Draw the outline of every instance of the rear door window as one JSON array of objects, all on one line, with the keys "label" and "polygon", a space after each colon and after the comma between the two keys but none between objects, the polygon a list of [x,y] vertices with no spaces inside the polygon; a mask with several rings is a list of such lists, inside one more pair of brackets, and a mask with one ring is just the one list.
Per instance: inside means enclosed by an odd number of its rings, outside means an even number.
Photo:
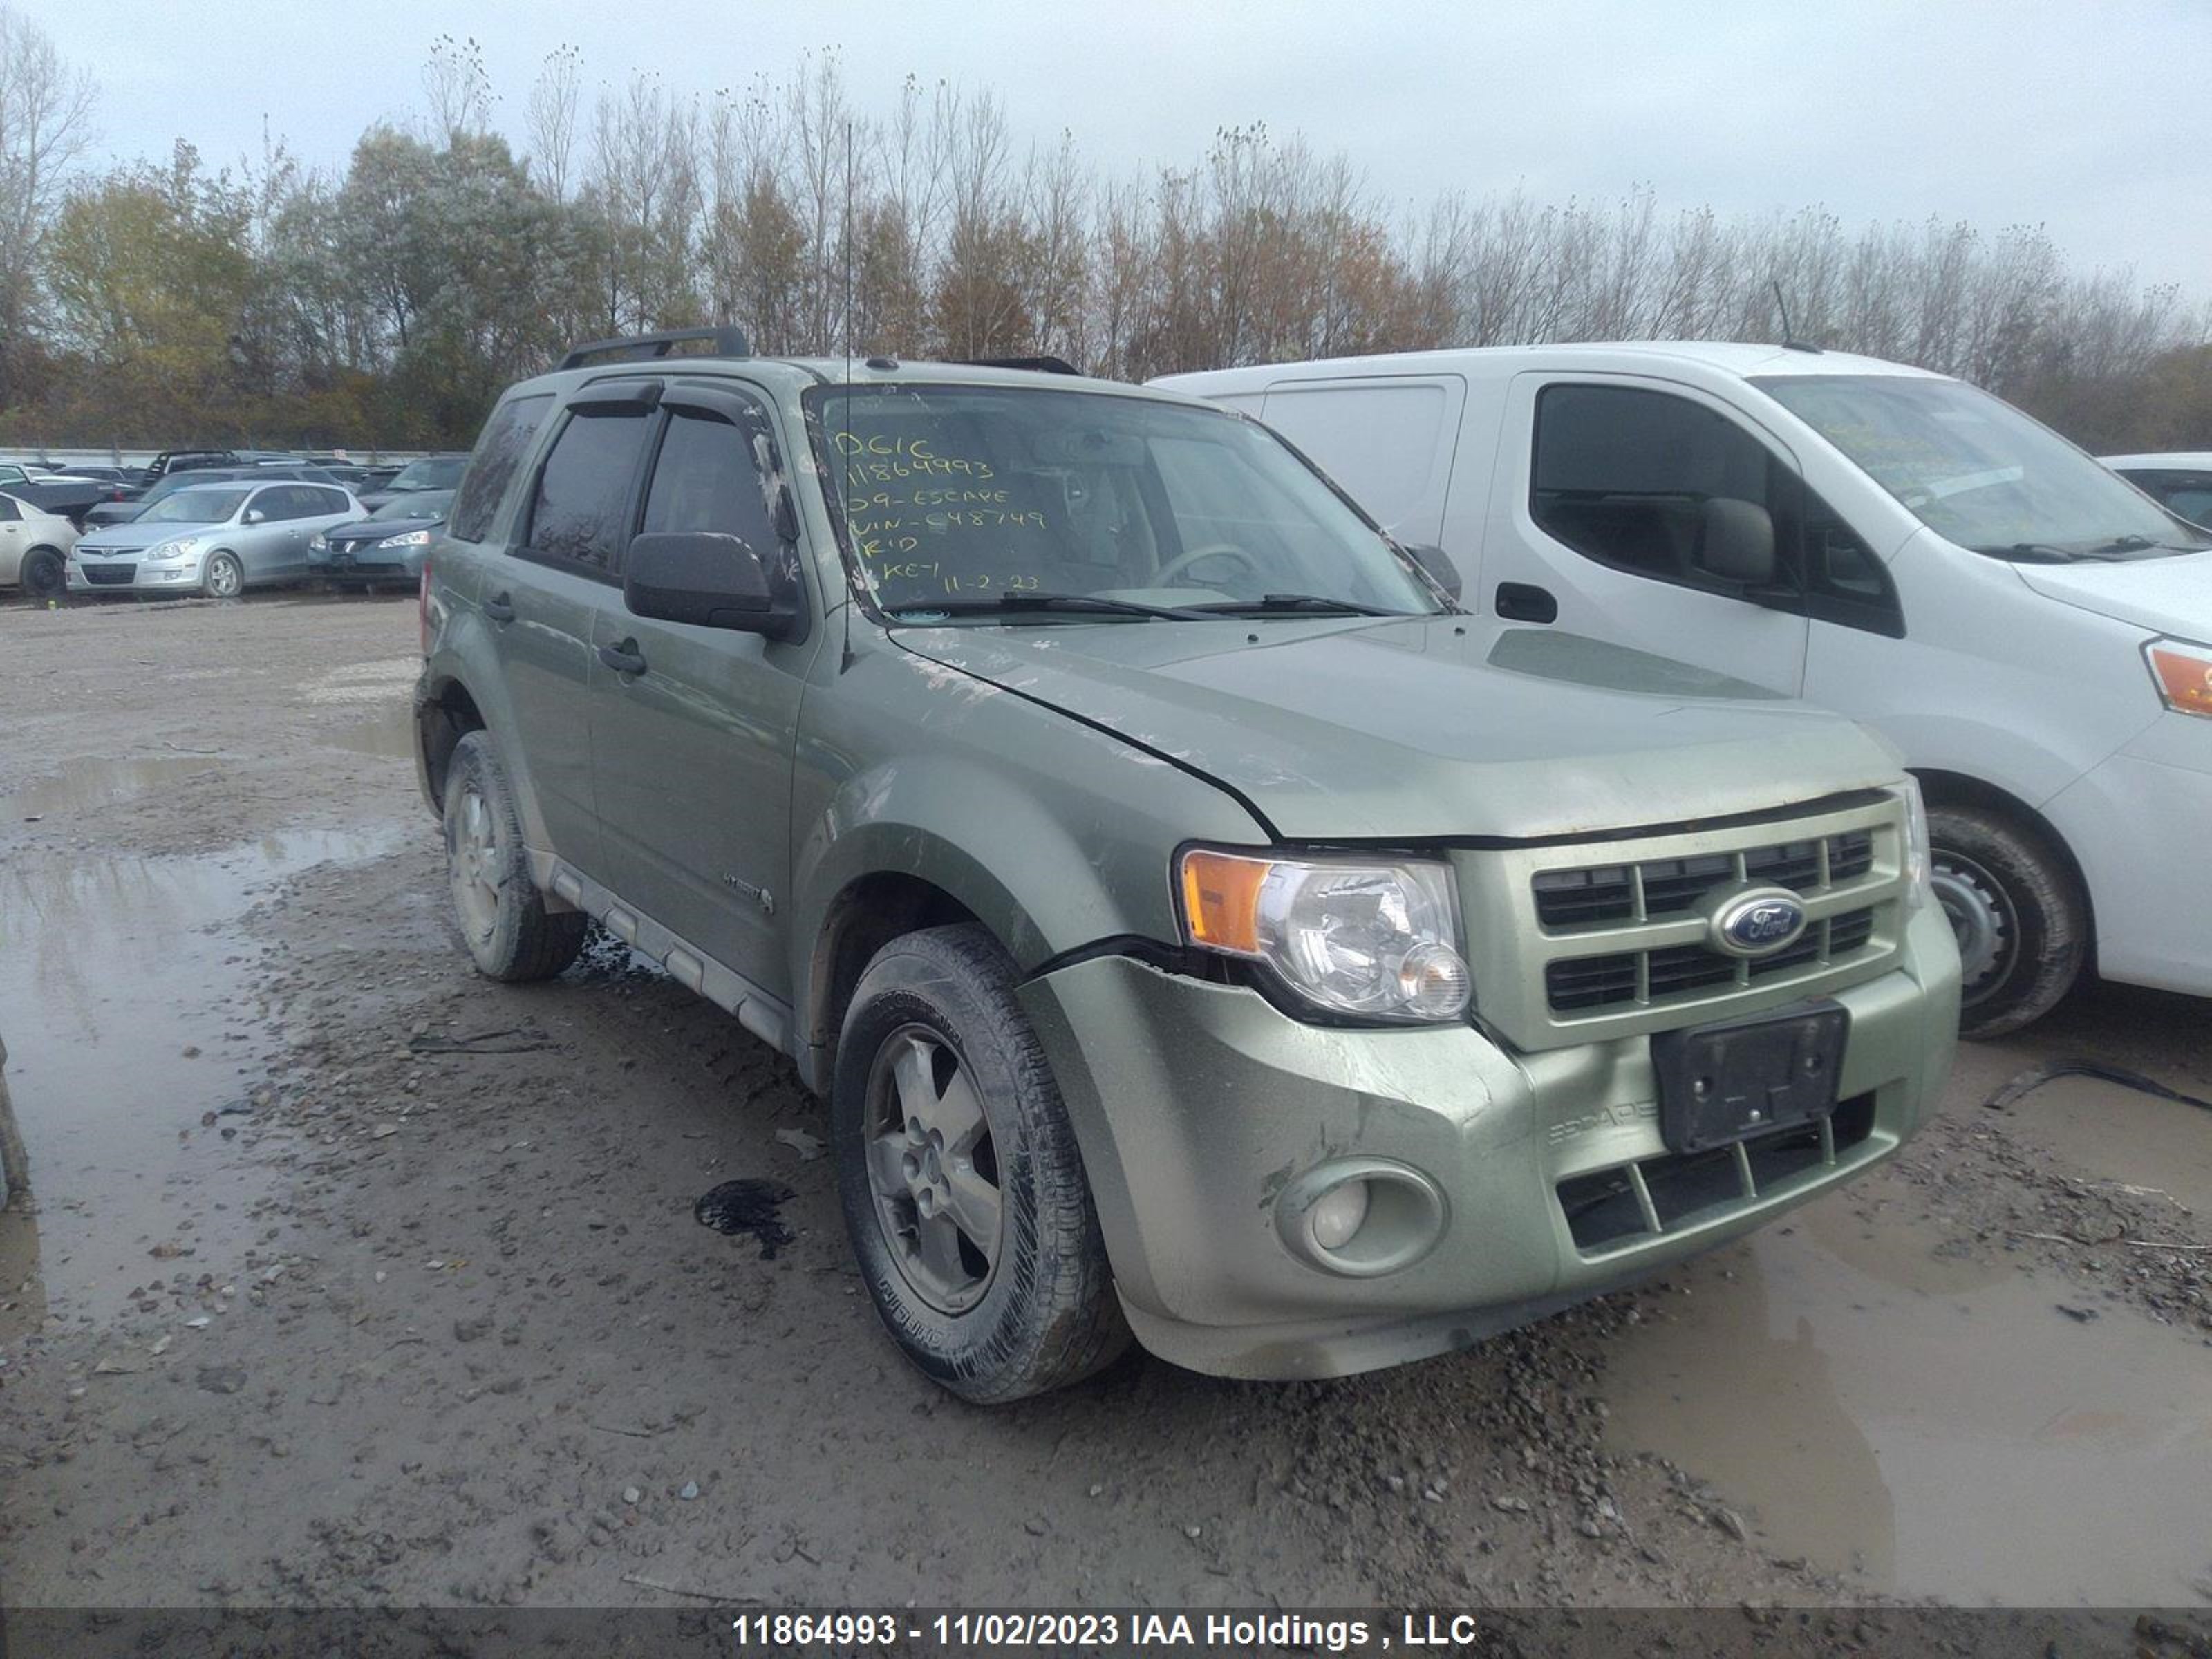
[{"label": "rear door window", "polygon": [[483,431],[458,495],[448,529],[459,539],[480,542],[486,534],[513,478],[524,460],[553,400],[552,393],[509,398],[496,409]]},{"label": "rear door window", "polygon": [[555,441],[539,476],[529,520],[528,548],[532,556],[611,580],[628,538],[634,484],[651,423],[647,410],[627,404],[602,410],[577,409]]}]

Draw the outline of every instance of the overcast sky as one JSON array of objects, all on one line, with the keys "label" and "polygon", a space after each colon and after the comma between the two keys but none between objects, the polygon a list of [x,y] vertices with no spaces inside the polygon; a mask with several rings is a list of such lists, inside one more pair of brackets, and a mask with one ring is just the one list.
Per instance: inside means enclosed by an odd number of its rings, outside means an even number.
[{"label": "overcast sky", "polygon": [[100,81],[104,145],[117,156],[159,155],[181,134],[218,162],[258,151],[263,120],[309,162],[337,169],[365,125],[419,108],[422,60],[441,31],[480,40],[501,98],[495,118],[518,139],[526,90],[544,53],[563,40],[581,47],[589,85],[656,69],[679,91],[739,88],[759,71],[786,77],[806,47],[839,46],[856,104],[887,109],[905,73],[997,88],[1023,137],[1072,130],[1085,155],[1110,170],[1194,160],[1218,127],[1256,121],[1351,156],[1386,202],[1413,207],[1447,187],[1605,198],[1646,183],[1666,209],[1709,204],[1728,214],[1823,204],[1853,226],[1871,219],[1964,218],[1984,228],[2042,222],[2078,270],[2120,268],[2212,298],[2212,3],[2143,0],[2139,3],[1623,0],[1407,4],[1391,0],[918,0],[760,3],[758,0],[103,0],[96,5],[15,0]]}]

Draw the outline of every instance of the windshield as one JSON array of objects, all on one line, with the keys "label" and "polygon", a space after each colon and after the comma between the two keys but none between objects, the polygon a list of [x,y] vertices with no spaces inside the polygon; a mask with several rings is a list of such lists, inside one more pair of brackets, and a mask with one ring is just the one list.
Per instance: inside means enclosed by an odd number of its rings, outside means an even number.
[{"label": "windshield", "polygon": [[402,492],[452,489],[458,485],[467,462],[467,457],[429,458],[411,462],[399,471],[386,487],[388,490]]},{"label": "windshield", "polygon": [[139,517],[142,523],[217,523],[231,519],[249,493],[246,489],[222,489],[203,488],[179,489],[151,504]]},{"label": "windshield", "polygon": [[386,501],[369,514],[370,519],[377,520],[433,520],[443,519],[449,507],[454,491],[444,489],[414,492],[404,497]]},{"label": "windshield", "polygon": [[2139,556],[2212,547],[2212,538],[2182,524],[2057,434],[1994,397],[1954,380],[1886,375],[1758,376],[1753,382],[1816,429],[1939,534],[1961,546],[1999,556],[2045,560]]},{"label": "windshield", "polygon": [[878,607],[899,619],[1021,605],[1028,596],[1075,596],[1095,603],[1073,617],[1095,621],[1112,607],[1250,607],[1293,596],[1316,609],[1430,614],[1438,605],[1388,542],[1269,432],[1229,413],[1146,398],[1024,386],[921,386],[818,388],[808,394],[810,425],[833,495],[842,486],[840,520],[849,562]]}]

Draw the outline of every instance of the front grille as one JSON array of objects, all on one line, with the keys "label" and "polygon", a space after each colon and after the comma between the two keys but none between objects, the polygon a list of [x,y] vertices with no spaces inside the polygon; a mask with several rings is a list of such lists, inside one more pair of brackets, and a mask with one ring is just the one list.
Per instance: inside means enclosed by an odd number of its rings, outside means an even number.
[{"label": "front grille", "polygon": [[1870,869],[1875,854],[1870,831],[1852,831],[1726,853],[1540,872],[1532,879],[1539,921],[1549,931],[1681,915],[1695,910],[1715,886],[1742,881],[1800,890],[1860,878]]},{"label": "front grille", "polygon": [[[1903,803],[1890,791],[1863,790],[1759,818],[1571,843],[1471,849],[1458,860],[1463,907],[1468,915],[1510,918],[1510,928],[1486,927],[1472,939],[1477,1007],[1489,1027],[1527,1051],[1639,1036],[1846,988],[1891,969],[1905,950]],[[1765,887],[1796,894],[1807,911],[1807,930],[1787,947],[1764,958],[1741,959],[1718,949],[1708,920],[1717,898]]]},{"label": "front grille", "polygon": [[1873,1128],[1875,1097],[1868,1092],[1840,1103],[1831,1116],[1697,1154],[1663,1154],[1559,1182],[1556,1191],[1576,1246],[1586,1254],[1626,1242],[1659,1237],[1690,1223],[1755,1202],[1811,1173],[1836,1165],[1839,1155],[1866,1141]]},{"label": "front grille", "polygon": [[130,585],[134,582],[137,572],[136,565],[108,566],[80,564],[80,568],[88,584],[102,586]]}]

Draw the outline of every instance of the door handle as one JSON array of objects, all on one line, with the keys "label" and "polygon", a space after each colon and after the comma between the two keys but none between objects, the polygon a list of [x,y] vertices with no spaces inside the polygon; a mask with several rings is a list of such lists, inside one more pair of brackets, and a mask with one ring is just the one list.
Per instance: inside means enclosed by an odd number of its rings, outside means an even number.
[{"label": "door handle", "polygon": [[600,646],[598,654],[604,664],[618,673],[633,676],[644,674],[647,666],[646,659],[637,648],[635,639],[626,639],[618,644]]},{"label": "door handle", "polygon": [[1502,619],[1544,623],[1555,622],[1559,611],[1556,595],[1542,586],[1511,582],[1501,582],[1495,592],[1495,613]]},{"label": "door handle", "polygon": [[483,614],[494,623],[502,625],[513,622],[516,614],[507,592],[503,592],[483,601],[481,607]]}]

